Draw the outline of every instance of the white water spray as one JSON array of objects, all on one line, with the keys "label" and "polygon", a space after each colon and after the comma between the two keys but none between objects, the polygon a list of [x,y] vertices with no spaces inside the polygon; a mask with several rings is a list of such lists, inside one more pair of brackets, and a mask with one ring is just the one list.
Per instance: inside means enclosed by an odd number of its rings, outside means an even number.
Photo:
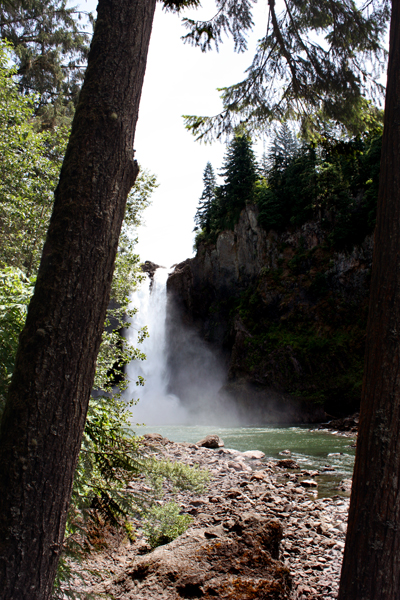
[{"label": "white water spray", "polygon": [[[154,275],[153,283],[151,287],[149,278],[141,284],[141,288],[132,296],[132,305],[139,310],[134,318],[131,326],[127,331],[126,338],[132,345],[136,345],[137,333],[140,328],[146,325],[148,327],[149,335],[140,346],[140,350],[144,352],[147,357],[145,361],[136,360],[131,362],[127,367],[127,373],[130,384],[125,396],[130,399],[139,397],[139,402],[132,410],[134,423],[144,423],[148,425],[159,425],[184,424],[188,423],[188,416],[178,397],[167,392],[168,382],[168,375],[166,365],[166,311],[167,301],[166,282],[168,275],[167,269],[158,268]],[[139,375],[146,381],[143,387],[135,385]]]}]

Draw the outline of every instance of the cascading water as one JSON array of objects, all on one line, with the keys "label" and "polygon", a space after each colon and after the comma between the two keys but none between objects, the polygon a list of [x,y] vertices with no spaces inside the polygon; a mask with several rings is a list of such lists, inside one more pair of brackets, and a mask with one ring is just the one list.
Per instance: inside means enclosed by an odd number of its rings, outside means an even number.
[{"label": "cascading water", "polygon": [[[142,361],[138,360],[132,361],[127,368],[127,372],[130,383],[129,387],[125,394],[126,398],[140,398],[139,402],[132,410],[134,423],[144,423],[149,425],[172,424],[183,424],[188,422],[188,417],[177,396],[168,393],[168,376],[166,362],[166,315],[167,301],[166,282],[168,275],[167,269],[159,268],[155,272],[152,286],[149,278],[143,282],[140,288],[132,297],[132,306],[138,310],[126,335],[127,341],[136,347],[137,334],[141,327],[147,326],[149,335],[140,346],[140,350],[146,354],[146,360]],[[135,385],[139,375],[146,381],[143,387]]]}]

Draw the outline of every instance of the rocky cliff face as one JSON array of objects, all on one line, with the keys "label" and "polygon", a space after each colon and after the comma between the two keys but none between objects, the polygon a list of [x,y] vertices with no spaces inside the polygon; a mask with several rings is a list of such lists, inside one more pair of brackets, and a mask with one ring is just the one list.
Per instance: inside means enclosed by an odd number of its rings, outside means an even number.
[{"label": "rocky cliff face", "polygon": [[[245,408],[253,404],[279,415],[283,402],[290,421],[320,419],[324,409],[328,414],[341,415],[357,410],[360,393],[372,250],[372,236],[367,237],[361,246],[339,250],[331,248],[327,234],[320,221],[316,220],[280,233],[264,231],[257,223],[257,207],[248,204],[234,230],[221,232],[215,244],[202,242],[195,257],[178,264],[168,280],[171,320],[170,335],[176,339],[178,321],[193,327],[225,360],[227,375],[226,391],[235,396]],[[174,360],[179,364],[179,345],[175,343]]]}]

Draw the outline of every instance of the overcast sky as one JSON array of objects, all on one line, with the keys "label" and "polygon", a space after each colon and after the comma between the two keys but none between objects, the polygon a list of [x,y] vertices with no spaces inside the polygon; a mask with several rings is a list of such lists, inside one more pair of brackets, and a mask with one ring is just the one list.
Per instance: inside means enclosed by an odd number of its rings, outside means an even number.
[{"label": "overcast sky", "polygon": [[[193,219],[203,187],[202,177],[207,161],[211,162],[216,172],[222,165],[225,146],[219,143],[208,145],[199,144],[184,128],[182,114],[212,115],[219,112],[222,106],[217,88],[238,82],[243,76],[244,70],[249,66],[257,39],[262,37],[266,29],[267,15],[267,2],[261,2],[256,6],[255,17],[256,26],[249,44],[249,52],[239,55],[234,53],[232,41],[227,39],[218,53],[214,51],[205,54],[183,43],[180,38],[185,32],[177,15],[163,12],[159,2],[157,5],[141,102],[135,142],[136,157],[139,163],[157,176],[159,187],[153,196],[152,206],[147,209],[144,217],[146,225],[140,228],[138,250],[142,260],[149,260],[168,267],[193,255]],[[202,11],[186,11],[185,14],[194,18],[208,18],[214,14],[215,5],[213,0],[204,0]],[[98,3],[94,0],[82,0],[81,7],[93,11]],[[262,152],[262,142],[258,146]]]}]

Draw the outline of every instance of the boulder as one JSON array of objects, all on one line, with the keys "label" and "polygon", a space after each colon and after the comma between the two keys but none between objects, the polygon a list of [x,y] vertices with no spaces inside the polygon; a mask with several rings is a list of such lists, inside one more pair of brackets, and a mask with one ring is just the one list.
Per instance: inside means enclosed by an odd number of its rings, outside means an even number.
[{"label": "boulder", "polygon": [[241,460],[237,461],[233,461],[229,461],[227,464],[228,468],[233,469],[238,472],[245,471],[251,472],[251,468],[242,461]]},{"label": "boulder", "polygon": [[351,492],[352,484],[352,480],[350,479],[345,479],[341,481],[340,482],[336,488],[337,490],[345,492]]},{"label": "boulder", "polygon": [[286,458],[288,459],[283,459],[279,460],[276,464],[278,467],[292,469],[299,469],[300,467],[298,463],[294,460],[290,458]]},{"label": "boulder", "polygon": [[359,413],[356,413],[351,416],[333,420],[329,424],[329,428],[339,431],[346,431],[346,432],[350,431],[354,433],[358,432],[359,418]]},{"label": "boulder", "polygon": [[250,450],[243,452],[241,455],[248,459],[255,460],[259,460],[265,457],[265,453],[261,452],[263,451],[255,450]]},{"label": "boulder", "polygon": [[262,471],[254,471],[251,476],[250,481],[263,481],[266,479],[267,475]]},{"label": "boulder", "polygon": [[213,449],[219,448],[224,446],[224,442],[223,441],[218,435],[212,434],[208,435],[204,438],[196,443],[197,446],[202,447]]},{"label": "boulder", "polygon": [[202,529],[190,529],[184,534],[169,544],[158,548],[148,555],[137,558],[125,568],[124,572],[108,584],[107,591],[110,596],[127,600],[177,600],[191,598],[201,598],[205,600],[247,600],[254,597],[260,600],[290,600],[291,580],[288,569],[278,560],[280,543],[282,536],[282,527],[278,522],[261,517],[256,512],[250,512],[226,521],[224,525]]},{"label": "boulder", "polygon": [[144,434],[143,439],[144,437],[144,441],[149,443],[156,442],[163,444],[166,444],[170,441],[168,439],[163,437],[161,434],[157,433],[146,433],[148,434]]},{"label": "boulder", "polygon": [[318,485],[316,481],[309,479],[307,481],[307,479],[300,482],[300,485],[306,488],[314,487],[318,487]]}]

